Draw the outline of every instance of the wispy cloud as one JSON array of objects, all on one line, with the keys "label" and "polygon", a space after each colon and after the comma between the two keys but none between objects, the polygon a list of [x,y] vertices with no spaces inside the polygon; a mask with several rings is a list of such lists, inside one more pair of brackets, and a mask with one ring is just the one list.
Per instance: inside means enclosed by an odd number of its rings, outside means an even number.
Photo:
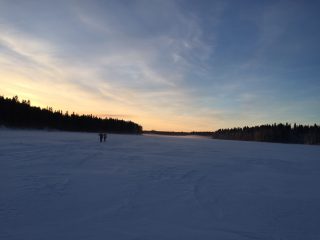
[{"label": "wispy cloud", "polygon": [[[108,23],[106,19],[97,17],[78,6],[75,17],[79,25],[92,31],[98,36],[97,41],[88,39],[88,45],[85,45],[81,54],[73,55],[74,49],[65,49],[61,46],[56,44],[55,39],[43,39],[37,35],[32,36],[20,30],[10,31],[6,29],[1,29],[1,44],[6,50],[6,56],[0,60],[12,65],[6,71],[16,71],[15,67],[19,65],[26,82],[33,81],[33,86],[38,80],[37,90],[42,89],[44,97],[49,91],[48,82],[51,89],[59,90],[64,89],[64,94],[71,93],[65,97],[71,104],[78,96],[87,97],[87,102],[99,100],[94,104],[100,106],[94,111],[117,112],[113,109],[117,108],[121,111],[136,111],[141,115],[157,118],[161,115],[159,108],[162,112],[167,111],[174,118],[175,112],[187,110],[192,97],[186,93],[182,83],[189,66],[187,57],[182,57],[178,63],[171,53],[186,55],[194,48],[199,48],[200,44],[195,32],[197,27],[192,20],[188,21],[180,16],[179,23],[175,27],[178,32],[184,27],[190,40],[182,36],[175,36],[174,29],[168,32],[164,30],[155,38],[151,36],[145,39],[144,35],[140,35],[123,26],[121,31]],[[51,96],[59,96],[60,91],[53,94],[51,90]],[[46,98],[43,102],[54,102],[54,100]],[[95,44],[96,50],[92,52],[91,44]],[[108,106],[106,110],[102,110],[104,103]],[[78,46],[75,38],[75,48],[79,48],[83,45]],[[138,5],[136,11],[142,11]],[[175,15],[174,9],[170,17]],[[114,22],[117,16],[112,16]],[[120,23],[124,24],[123,20],[119,19]],[[136,16],[127,16],[132,19]],[[139,109],[144,110],[143,114]]]},{"label": "wispy cloud", "polygon": [[[246,122],[258,122],[262,119],[276,120],[285,118],[277,106],[283,105],[283,109],[289,109],[288,102],[298,95],[300,82],[289,74],[291,59],[283,57],[281,65],[276,51],[283,49],[292,53],[300,53],[302,48],[294,51],[294,44],[286,48],[281,48],[291,41],[289,37],[299,30],[292,30],[292,21],[296,24],[295,13],[301,4],[291,4],[285,1],[278,4],[271,3],[259,5],[253,4],[248,8],[233,2],[223,1],[208,1],[194,5],[187,1],[94,1],[79,1],[37,2],[31,1],[20,5],[9,2],[0,2],[0,79],[3,94],[16,94],[30,98],[40,105],[51,105],[56,108],[106,116],[122,116],[139,122],[149,129],[205,130],[225,126],[240,125]],[[283,96],[281,92],[291,83],[292,91]],[[312,68],[313,76],[309,81],[315,83],[316,68]],[[300,63],[296,76],[305,72]],[[313,101],[318,99],[313,92],[308,98]],[[312,89],[306,87],[305,92],[311,93]],[[269,114],[261,114],[262,107]],[[284,84],[274,85],[278,81]]]}]

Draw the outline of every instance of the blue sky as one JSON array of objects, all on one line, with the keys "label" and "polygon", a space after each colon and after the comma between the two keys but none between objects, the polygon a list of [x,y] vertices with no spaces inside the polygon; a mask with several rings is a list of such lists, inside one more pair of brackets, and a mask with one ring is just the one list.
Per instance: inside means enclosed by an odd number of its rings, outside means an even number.
[{"label": "blue sky", "polygon": [[144,1],[24,1],[1,0],[0,5],[0,94],[9,97],[18,94],[21,98],[30,99],[32,104],[58,109],[133,120],[143,125],[144,129],[171,130],[214,130],[219,128],[279,122],[302,123],[307,124],[320,123],[320,21],[319,17],[320,3],[316,1],[187,1],[180,0]]}]

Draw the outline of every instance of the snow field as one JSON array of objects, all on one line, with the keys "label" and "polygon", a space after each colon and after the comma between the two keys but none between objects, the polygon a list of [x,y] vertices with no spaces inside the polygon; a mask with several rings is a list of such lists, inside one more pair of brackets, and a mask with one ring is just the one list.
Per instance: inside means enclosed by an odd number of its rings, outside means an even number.
[{"label": "snow field", "polygon": [[108,135],[107,143],[98,143],[98,134],[35,131],[7,130],[1,129],[0,137],[0,239],[16,240],[91,239],[155,240],[178,239],[218,239],[222,240],[241,239],[283,239],[298,240],[320,239],[320,146],[314,146],[213,140],[199,137],[175,137],[147,135],[143,136],[127,135]]}]

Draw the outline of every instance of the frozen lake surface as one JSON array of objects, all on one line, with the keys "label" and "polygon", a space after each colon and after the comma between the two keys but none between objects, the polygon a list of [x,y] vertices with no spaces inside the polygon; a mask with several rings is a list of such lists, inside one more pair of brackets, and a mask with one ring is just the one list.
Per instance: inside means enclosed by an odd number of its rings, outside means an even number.
[{"label": "frozen lake surface", "polygon": [[214,140],[205,138],[157,136],[109,135],[106,143],[98,143],[98,134],[36,131],[2,130],[0,132],[0,239],[9,240],[98,240],[102,239],[123,240],[165,240],[169,239],[232,240],[262,239],[269,240],[320,240],[320,146],[279,144]]}]

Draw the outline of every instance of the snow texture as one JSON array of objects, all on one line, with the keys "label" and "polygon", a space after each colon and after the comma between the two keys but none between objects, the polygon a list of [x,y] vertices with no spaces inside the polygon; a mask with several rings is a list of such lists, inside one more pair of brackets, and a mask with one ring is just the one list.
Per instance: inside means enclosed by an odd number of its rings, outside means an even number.
[{"label": "snow texture", "polygon": [[106,143],[99,143],[97,134],[14,130],[0,129],[0,240],[93,240],[97,239],[142,240],[196,239],[241,240],[255,239],[276,240],[316,240],[320,239],[320,147],[316,146],[213,140],[199,137],[186,137],[118,135],[109,135]]}]

